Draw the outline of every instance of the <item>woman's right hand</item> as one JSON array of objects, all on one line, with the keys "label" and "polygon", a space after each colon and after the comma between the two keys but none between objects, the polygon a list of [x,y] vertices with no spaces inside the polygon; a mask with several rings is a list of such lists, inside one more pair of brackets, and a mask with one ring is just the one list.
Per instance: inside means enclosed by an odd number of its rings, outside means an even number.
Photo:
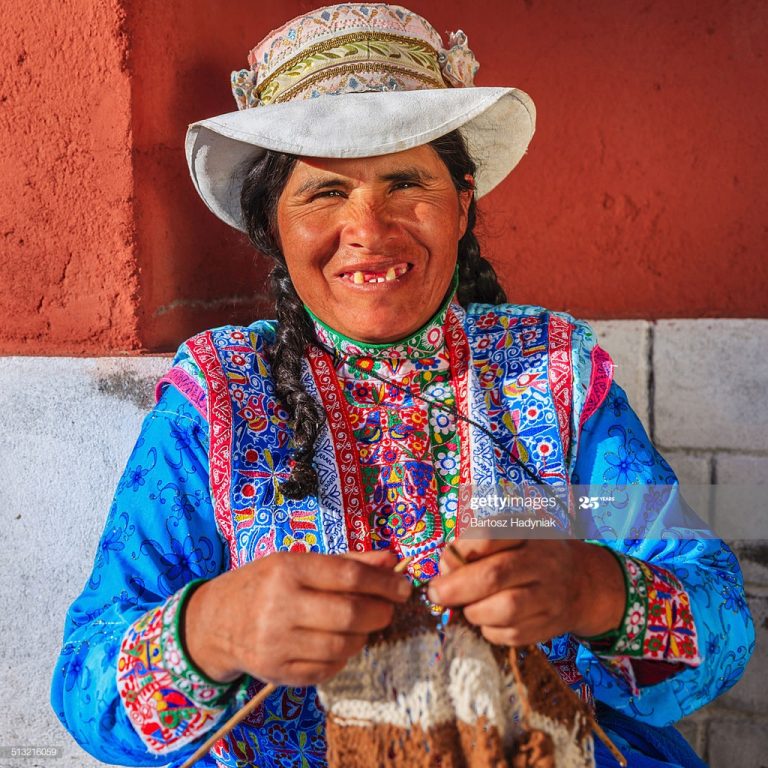
[{"label": "woman's right hand", "polygon": [[222,682],[232,681],[244,673],[264,681],[282,685],[301,686],[317,684],[331,678],[366,644],[369,633],[383,629],[391,622],[395,603],[406,602],[412,588],[406,577],[392,571],[397,558],[389,551],[325,555],[313,553],[278,552],[217,577],[197,588],[188,600],[184,616],[184,636],[186,649],[194,663],[209,677]]}]

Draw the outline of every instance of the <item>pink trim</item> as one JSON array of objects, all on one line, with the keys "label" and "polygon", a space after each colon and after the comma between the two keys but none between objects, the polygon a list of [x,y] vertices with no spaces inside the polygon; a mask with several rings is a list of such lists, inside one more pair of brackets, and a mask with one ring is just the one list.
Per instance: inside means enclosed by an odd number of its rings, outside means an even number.
[{"label": "pink trim", "polygon": [[365,499],[357,449],[338,379],[331,360],[328,354],[314,346],[310,346],[308,356],[311,371],[321,398],[331,432],[334,451],[340,479],[348,542],[351,550],[366,551],[371,549],[371,530],[367,519]]},{"label": "pink trim", "polygon": [[205,419],[207,419],[207,399],[205,391],[196,380],[181,368],[175,367],[169,370],[167,374],[160,379],[157,384],[155,390],[155,400],[159,401],[163,389],[165,385],[172,385],[188,400]]},{"label": "pink trim", "polygon": [[579,432],[586,421],[602,404],[610,388],[613,378],[613,363],[609,354],[597,345],[591,352],[592,371],[589,387],[580,418]]},{"label": "pink trim", "polygon": [[189,343],[190,352],[202,370],[208,386],[208,402],[210,481],[215,515],[219,528],[229,545],[231,567],[236,568],[239,564],[230,504],[232,436],[232,412],[228,385],[212,339],[211,331],[195,336]]},{"label": "pink trim", "polygon": [[555,315],[549,316],[548,333],[549,356],[548,377],[556,412],[563,451],[563,463],[567,461],[571,435],[570,424],[573,388],[573,370],[571,358],[573,324]]}]

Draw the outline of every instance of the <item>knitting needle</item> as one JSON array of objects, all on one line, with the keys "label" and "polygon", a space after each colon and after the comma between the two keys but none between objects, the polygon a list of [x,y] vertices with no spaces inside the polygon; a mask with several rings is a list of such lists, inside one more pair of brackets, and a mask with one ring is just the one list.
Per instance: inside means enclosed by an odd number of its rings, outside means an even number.
[{"label": "knitting needle", "polygon": [[248,702],[230,718],[210,737],[182,764],[181,768],[190,768],[200,759],[206,755],[218,740],[225,737],[266,699],[271,694],[275,691],[276,687],[274,684],[270,683],[263,688]]},{"label": "knitting needle", "polygon": [[[589,723],[591,727],[609,750],[622,768],[626,768],[627,762],[625,758],[599,724],[591,712],[587,710],[583,702],[558,674],[557,677],[557,682],[564,694],[572,697],[578,703],[589,719]],[[538,646],[531,645],[524,648],[529,652],[535,653],[546,659],[546,657]]]},{"label": "knitting needle", "polygon": [[[605,732],[591,713],[587,713],[589,718],[589,722],[591,727],[609,750],[622,768],[626,768],[627,764],[626,759]],[[581,708],[584,708],[583,703],[571,688],[565,684],[560,675],[556,673],[556,676],[561,688],[567,695],[572,697],[577,700]],[[461,565],[466,565],[468,562],[464,556],[456,549],[453,542],[446,544],[446,548]],[[537,653],[544,656],[541,650],[535,644],[528,647],[527,651]],[[519,677],[519,670],[515,667],[516,679]]]},{"label": "knitting needle", "polygon": [[453,542],[451,542],[446,544],[446,548],[457,561],[462,565],[467,565],[468,563],[467,559],[457,550]]},{"label": "knitting needle", "polygon": [[602,728],[594,717],[592,717],[590,725],[609,750],[622,768],[626,768],[628,764],[626,759],[622,753],[618,749]]},{"label": "knitting needle", "polygon": [[[225,737],[265,700],[269,696],[277,689],[275,684],[269,683],[263,688],[248,702],[230,718],[218,729],[182,764],[180,768],[190,768],[212,748],[216,742]],[[395,573],[403,573],[414,559],[413,557],[407,557],[400,560],[393,569]]]}]

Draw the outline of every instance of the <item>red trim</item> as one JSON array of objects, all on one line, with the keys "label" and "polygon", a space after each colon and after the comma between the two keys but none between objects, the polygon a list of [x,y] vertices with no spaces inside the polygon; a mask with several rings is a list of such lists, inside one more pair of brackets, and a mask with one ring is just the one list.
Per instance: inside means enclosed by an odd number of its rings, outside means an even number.
[{"label": "red trim", "polygon": [[571,433],[570,424],[573,387],[573,371],[571,355],[573,325],[566,320],[555,315],[550,315],[548,327],[548,339],[549,353],[548,376],[551,391],[556,411],[563,452],[563,465],[567,464]]},{"label": "red trim", "polygon": [[210,468],[210,480],[215,516],[220,530],[228,542],[230,554],[231,568],[238,567],[239,561],[234,534],[230,502],[231,481],[232,429],[232,416],[231,403],[227,380],[225,376],[212,339],[211,331],[195,336],[189,343],[190,352],[204,374],[208,388],[209,456]]},{"label": "red trim", "polygon": [[658,660],[651,660],[631,658],[630,661],[635,677],[636,683],[640,686],[650,686],[660,683],[688,667],[684,664],[680,662],[670,662]]},{"label": "red trim", "polygon": [[579,427],[580,431],[586,421],[602,404],[610,388],[613,377],[613,363],[609,354],[599,346],[595,346],[591,353],[591,359],[592,365],[591,378],[588,391],[581,414]]},{"label": "red trim", "polygon": [[[456,406],[459,413],[468,418],[470,411],[469,382],[469,375],[471,360],[470,350],[465,331],[460,320],[449,306],[444,327],[450,366],[456,397]],[[470,450],[469,422],[462,417],[458,422],[460,449],[460,475],[459,479],[460,487],[469,487],[472,482]]]},{"label": "red trim", "polygon": [[351,550],[366,551],[371,549],[371,531],[366,508],[358,452],[344,402],[344,397],[331,359],[327,353],[311,345],[308,352],[308,359],[311,371],[327,417],[341,483],[342,497],[348,542]]}]

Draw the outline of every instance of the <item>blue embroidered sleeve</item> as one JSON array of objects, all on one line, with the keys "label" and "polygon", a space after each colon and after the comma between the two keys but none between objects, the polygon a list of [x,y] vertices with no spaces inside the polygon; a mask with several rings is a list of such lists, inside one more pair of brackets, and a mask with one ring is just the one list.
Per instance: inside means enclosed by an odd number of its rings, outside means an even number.
[{"label": "blue embroidered sleeve", "polygon": [[[624,560],[648,590],[643,607],[647,612],[647,631],[641,635],[637,653],[619,652],[650,672],[634,692],[588,645],[581,645],[577,662],[586,679],[592,684],[596,698],[634,718],[658,726],[671,725],[724,692],[739,679],[754,647],[754,631],[738,562],[731,550],[719,539],[686,537],[681,529],[671,538],[661,538],[661,528],[637,538],[646,497],[641,504],[629,501],[620,520],[603,518],[595,511],[596,537],[607,532],[605,544],[625,556]],[[572,483],[595,486],[638,485],[656,486],[661,499],[659,518],[677,525],[689,518],[673,471],[651,443],[621,388],[613,383],[604,400],[583,425]],[[691,615],[695,625],[694,638],[698,640],[695,663],[674,665],[673,674],[655,674],[652,665],[667,665],[669,659],[685,661],[690,640]],[[665,590],[670,581],[690,600],[690,612],[675,613],[681,603],[670,603]]]},{"label": "blue embroidered sleeve", "polygon": [[230,688],[205,679],[186,657],[178,638],[178,610],[190,582],[215,576],[227,569],[227,551],[216,524],[209,491],[206,423],[199,410],[173,386],[168,386],[147,418],[119,485],[98,547],[91,577],[67,614],[62,650],[52,683],[52,705],[61,721],[83,748],[102,761],[135,765],[163,765],[194,747],[180,748],[216,722],[232,698]]}]

